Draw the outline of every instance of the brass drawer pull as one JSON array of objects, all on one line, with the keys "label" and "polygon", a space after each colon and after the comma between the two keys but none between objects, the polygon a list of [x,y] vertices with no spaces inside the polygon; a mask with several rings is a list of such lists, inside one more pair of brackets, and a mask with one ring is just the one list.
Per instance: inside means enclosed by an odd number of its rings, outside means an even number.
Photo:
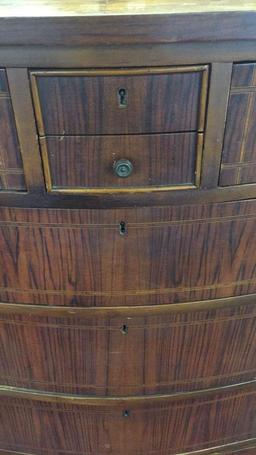
[{"label": "brass drawer pull", "polygon": [[126,178],[130,176],[133,170],[133,164],[127,159],[120,159],[113,164],[113,168],[115,175],[122,178]]}]

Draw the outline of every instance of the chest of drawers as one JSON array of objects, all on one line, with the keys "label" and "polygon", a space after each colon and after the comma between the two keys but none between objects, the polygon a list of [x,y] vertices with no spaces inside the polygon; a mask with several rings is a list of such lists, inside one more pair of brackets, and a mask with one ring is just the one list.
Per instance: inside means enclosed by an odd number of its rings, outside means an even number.
[{"label": "chest of drawers", "polygon": [[0,3],[0,455],[256,455],[255,389],[256,355],[256,8],[254,2],[218,1],[206,2],[146,1],[42,2],[34,0],[28,5],[6,0]]}]

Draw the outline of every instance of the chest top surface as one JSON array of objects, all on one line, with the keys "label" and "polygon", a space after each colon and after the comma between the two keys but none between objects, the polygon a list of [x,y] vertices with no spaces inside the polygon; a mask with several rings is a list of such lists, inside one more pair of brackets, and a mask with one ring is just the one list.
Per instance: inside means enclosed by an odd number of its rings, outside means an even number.
[{"label": "chest top surface", "polygon": [[79,16],[100,16],[119,15],[152,14],[205,13],[249,11],[256,11],[256,1],[226,0],[213,0],[206,2],[202,2],[199,0],[187,0],[187,2],[175,0],[149,0],[145,1],[141,0],[109,0],[88,0],[84,3],[79,0],[64,1],[58,0],[51,1],[31,0],[25,3],[21,0],[4,0],[0,2],[0,17],[44,17]]}]

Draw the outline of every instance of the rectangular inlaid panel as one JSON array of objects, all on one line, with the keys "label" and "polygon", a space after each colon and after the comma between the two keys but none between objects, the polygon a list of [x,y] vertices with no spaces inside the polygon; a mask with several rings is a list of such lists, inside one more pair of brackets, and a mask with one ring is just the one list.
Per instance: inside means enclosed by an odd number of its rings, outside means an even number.
[{"label": "rectangular inlaid panel", "polygon": [[26,188],[25,184],[23,166],[21,156],[19,143],[17,135],[14,116],[5,70],[0,69],[0,190],[16,191],[25,190]]},{"label": "rectangular inlaid panel", "polygon": [[[200,168],[202,145],[202,138],[195,133],[176,133],[178,134],[105,136],[53,136],[41,139],[42,151],[48,190],[62,189],[67,190],[78,189],[85,190],[97,188],[105,192],[109,188],[118,189],[122,188],[162,186],[189,187],[193,188],[198,182],[200,177]],[[119,175],[123,167],[130,175],[125,178]]]},{"label": "rectangular inlaid panel", "polygon": [[247,294],[256,292],[255,250],[256,246],[256,200],[236,202],[186,206],[139,208],[106,210],[32,209],[0,208],[0,300],[7,302],[66,305],[97,306],[108,306],[157,304],[209,299]]},{"label": "rectangular inlaid panel", "polygon": [[256,107],[256,64],[236,64],[233,68],[232,80],[225,135],[223,154],[220,177],[220,186],[226,186],[244,184],[256,183],[256,134],[255,129]]},{"label": "rectangular inlaid panel", "polygon": [[208,66],[203,66],[197,67],[128,69],[122,70],[36,71],[31,73],[33,93],[36,113],[40,134],[45,135],[57,134],[61,135],[84,134],[123,134],[169,132],[202,130],[204,126],[205,107],[206,103]]},{"label": "rectangular inlaid panel", "polygon": [[93,317],[77,315],[73,308],[64,316],[51,316],[51,312],[48,308],[47,315],[25,314],[5,314],[0,307],[0,333],[1,361],[0,384],[44,391],[104,396],[116,396],[161,394],[197,390],[236,384],[253,380],[256,373],[255,343],[256,339],[255,323],[256,313],[256,297],[255,302],[249,305],[231,305],[225,308],[180,312],[171,312],[160,315],[154,314],[154,309],[149,315],[131,316],[124,309],[117,318],[104,315],[104,310]]},{"label": "rectangular inlaid panel", "polygon": [[100,399],[100,406],[62,403],[58,404],[32,400],[2,397],[0,405],[2,424],[0,428],[1,449],[14,450],[31,453],[54,455],[64,454],[81,455],[111,454],[116,455],[171,455],[230,444],[250,439],[256,436],[255,402],[255,390],[241,390],[235,392],[207,394],[197,398],[182,398],[171,401],[167,399],[160,403],[143,400],[139,405],[128,400],[121,404],[113,402],[105,403]]},{"label": "rectangular inlaid panel", "polygon": [[9,91],[8,84],[6,75],[6,71],[4,69],[0,69],[0,94],[6,93],[7,95]]}]

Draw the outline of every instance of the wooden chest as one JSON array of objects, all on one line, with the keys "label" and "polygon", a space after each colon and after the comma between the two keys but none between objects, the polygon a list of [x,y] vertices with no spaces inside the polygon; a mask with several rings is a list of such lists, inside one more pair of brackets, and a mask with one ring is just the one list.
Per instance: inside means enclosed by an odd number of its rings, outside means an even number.
[{"label": "wooden chest", "polygon": [[8,0],[0,2],[0,455],[256,455],[256,323],[256,6],[254,2],[222,1],[201,2],[153,1],[45,1],[33,0],[29,3]]}]

